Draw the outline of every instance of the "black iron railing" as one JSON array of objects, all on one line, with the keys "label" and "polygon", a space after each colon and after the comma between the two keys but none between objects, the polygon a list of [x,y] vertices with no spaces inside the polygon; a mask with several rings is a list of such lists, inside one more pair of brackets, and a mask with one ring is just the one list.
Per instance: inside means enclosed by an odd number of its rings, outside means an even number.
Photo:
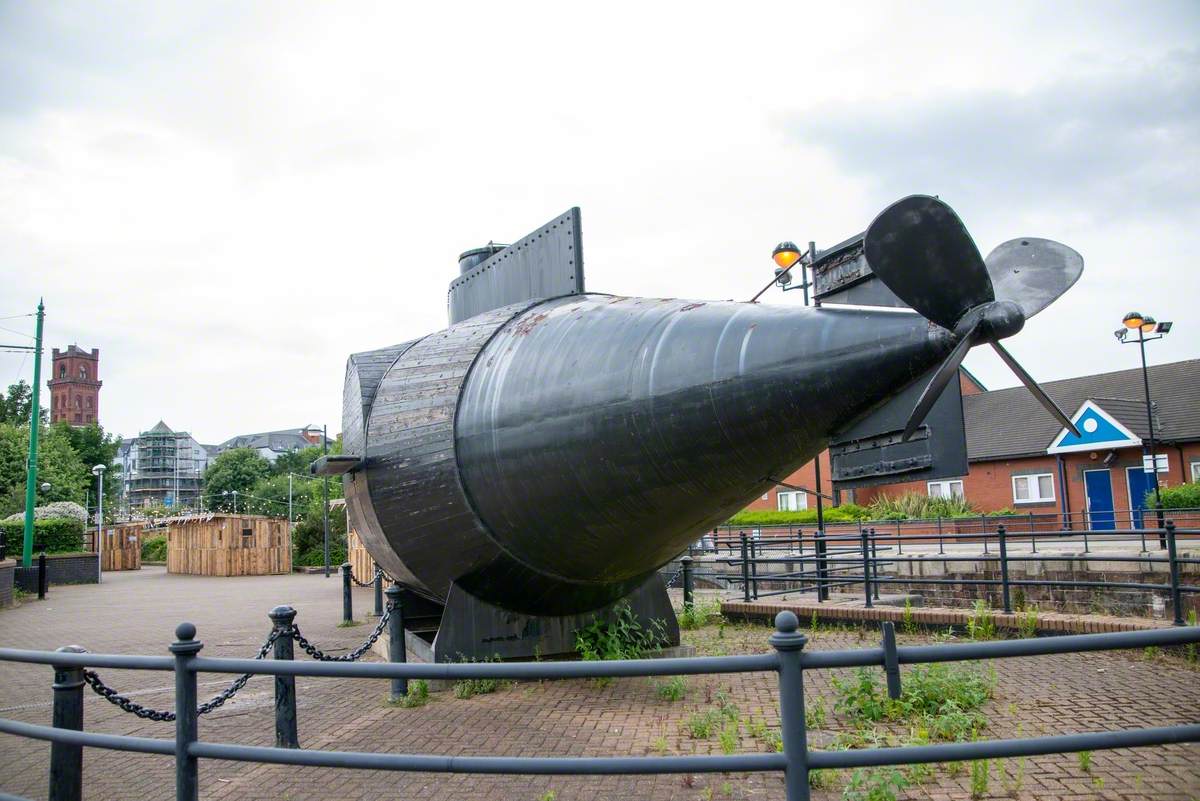
[{"label": "black iron railing", "polygon": [[[1173,520],[1167,520],[1162,529],[1042,532],[1014,537],[1002,523],[989,531],[926,533],[897,533],[865,526],[856,531],[800,533],[791,537],[754,537],[751,532],[738,531],[737,548],[730,554],[702,547],[689,548],[688,556],[706,558],[699,566],[688,565],[693,577],[740,585],[745,602],[775,595],[815,592],[819,601],[828,599],[830,590],[860,585],[867,607],[879,598],[880,585],[958,585],[995,588],[1004,612],[1012,612],[1013,588],[1036,587],[1144,590],[1162,592],[1172,604],[1174,625],[1184,625],[1184,596],[1200,592],[1200,586],[1183,581],[1183,567],[1200,564],[1200,558],[1179,555],[1179,540],[1197,542],[1200,529],[1177,529]],[[1156,566],[1166,566],[1166,582],[1011,577],[1013,565],[1066,561],[1073,563],[1137,563],[1154,572]],[[995,577],[904,575],[883,575],[881,570],[899,564],[907,546],[911,557],[916,548],[926,548],[919,552],[935,561],[967,561],[994,566]],[[1093,545],[1134,543],[1141,551],[1136,555],[1095,551]],[[1042,545],[1078,543],[1082,551],[1067,554],[1038,552],[1039,539]],[[982,546],[982,553],[945,548],[963,544]],[[1019,543],[1027,551],[1013,552],[1012,546]]]},{"label": "black iron railing", "polygon": [[[792,612],[777,615],[771,654],[597,662],[476,663],[432,664],[291,661],[277,647],[274,660],[200,657],[203,646],[190,622],[178,625],[170,656],[100,655],[70,645],[55,652],[0,649],[0,660],[54,666],[54,726],[0,719],[0,733],[51,741],[50,798],[54,801],[79,801],[83,787],[82,748],[93,747],[174,757],[176,799],[195,801],[199,794],[202,758],[332,768],[461,773],[568,775],[693,773],[740,771],[783,772],[789,801],[809,799],[809,770],[974,760],[1200,741],[1200,723],[1133,730],[847,751],[809,750],[807,742],[803,683],[806,670],[868,666],[884,669],[890,697],[900,697],[901,665],[1084,652],[1113,649],[1176,646],[1200,642],[1200,627],[949,645],[897,646],[892,624],[884,623],[881,647],[855,650],[804,652],[806,641]],[[310,750],[296,747],[295,676],[391,679],[394,687],[408,679],[556,679],[711,674],[770,671],[778,674],[782,749],[780,753],[697,756],[535,757],[458,756]],[[174,738],[129,736],[82,731],[85,670],[111,668],[173,672],[175,680]],[[276,676],[276,747],[257,747],[200,740],[198,728],[197,676],[202,673]],[[279,706],[291,707],[290,730],[280,731]],[[399,588],[389,588],[389,611],[397,618]],[[287,616],[272,613],[277,630]]]}]

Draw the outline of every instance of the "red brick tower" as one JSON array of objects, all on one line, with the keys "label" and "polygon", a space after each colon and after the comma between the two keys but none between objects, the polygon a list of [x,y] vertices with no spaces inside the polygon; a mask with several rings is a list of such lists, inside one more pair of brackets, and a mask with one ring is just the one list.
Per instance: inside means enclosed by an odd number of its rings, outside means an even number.
[{"label": "red brick tower", "polygon": [[51,380],[47,381],[51,392],[50,417],[51,423],[62,421],[75,426],[84,426],[98,421],[98,395],[102,383],[98,378],[99,349],[93,348],[90,353],[73,344],[64,351],[53,349]]}]

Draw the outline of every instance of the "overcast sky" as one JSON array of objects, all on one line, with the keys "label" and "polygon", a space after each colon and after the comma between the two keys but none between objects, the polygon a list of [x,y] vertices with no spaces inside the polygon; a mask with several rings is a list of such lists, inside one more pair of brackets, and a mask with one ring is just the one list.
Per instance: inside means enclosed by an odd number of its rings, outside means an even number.
[{"label": "overcast sky", "polygon": [[[1084,254],[1081,283],[1005,344],[1040,381],[1137,365],[1136,348],[1118,346],[1111,334],[1131,307],[1177,322],[1172,335],[1148,348],[1153,364],[1199,356],[1200,282],[1200,3],[1174,3],[836,4],[487,4],[303,3],[0,3],[0,318],[25,313],[46,297],[46,350],[72,343],[101,349],[101,422],[112,432],[133,436],[161,419],[210,443],[241,433],[325,423],[340,431],[342,373],[348,353],[404,341],[444,327],[446,291],[460,251],[492,241],[511,241],[573,205],[582,206],[588,288],[631,295],[747,299],[770,277],[772,248],[781,238],[831,244],[859,231],[888,203],[908,193],[936,193],[956,208],[985,253],[1001,241],[1023,235],[1060,239]],[[965,363],[991,388],[1017,383],[989,349],[976,349]],[[32,359],[3,352],[0,383],[32,378]],[[0,320],[0,327],[33,333],[31,318]],[[770,303],[794,303],[800,293],[772,293]],[[0,342],[24,341],[0,330]]]}]

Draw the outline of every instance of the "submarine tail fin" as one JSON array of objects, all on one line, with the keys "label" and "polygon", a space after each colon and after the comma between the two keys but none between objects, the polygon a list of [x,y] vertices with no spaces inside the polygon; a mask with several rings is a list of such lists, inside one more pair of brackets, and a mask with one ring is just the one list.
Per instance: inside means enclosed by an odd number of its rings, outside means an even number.
[{"label": "submarine tail fin", "polygon": [[1050,414],[1074,432],[1075,428],[1067,416],[998,342],[1022,329],[1025,320],[1044,309],[1078,280],[1083,268],[1082,256],[1064,244],[1039,238],[1014,239],[1000,245],[984,260],[962,221],[948,205],[932,196],[913,195],[895,202],[873,220],[864,237],[864,253],[873,273],[899,298],[934,323],[954,332],[960,341],[932,377],[907,420],[901,441],[911,439],[973,345],[989,342],[1013,372]]}]

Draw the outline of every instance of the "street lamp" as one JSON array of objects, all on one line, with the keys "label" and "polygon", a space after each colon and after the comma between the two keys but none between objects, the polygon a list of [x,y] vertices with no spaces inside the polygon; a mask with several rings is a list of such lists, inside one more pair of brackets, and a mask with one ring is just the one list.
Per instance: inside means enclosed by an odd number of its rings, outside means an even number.
[{"label": "street lamp", "polygon": [[[1145,343],[1160,339],[1172,329],[1172,322],[1158,322],[1152,317],[1132,310],[1125,315],[1122,321],[1123,327],[1113,333],[1121,344],[1138,344],[1140,352],[1146,407],[1149,436],[1148,446],[1143,446],[1143,467],[1144,471],[1148,456],[1149,472],[1153,480],[1157,521],[1160,531],[1164,528],[1164,518],[1157,472],[1156,443],[1145,349]],[[1165,537],[1160,533],[1160,545],[1165,548]],[[1134,331],[1138,332],[1136,340],[1130,336]]]},{"label": "street lamp", "polygon": [[102,568],[102,562],[101,553],[103,542],[103,475],[106,469],[106,465],[98,464],[93,467],[91,471],[97,478],[97,499],[96,540],[96,549],[98,561],[98,573]]}]

